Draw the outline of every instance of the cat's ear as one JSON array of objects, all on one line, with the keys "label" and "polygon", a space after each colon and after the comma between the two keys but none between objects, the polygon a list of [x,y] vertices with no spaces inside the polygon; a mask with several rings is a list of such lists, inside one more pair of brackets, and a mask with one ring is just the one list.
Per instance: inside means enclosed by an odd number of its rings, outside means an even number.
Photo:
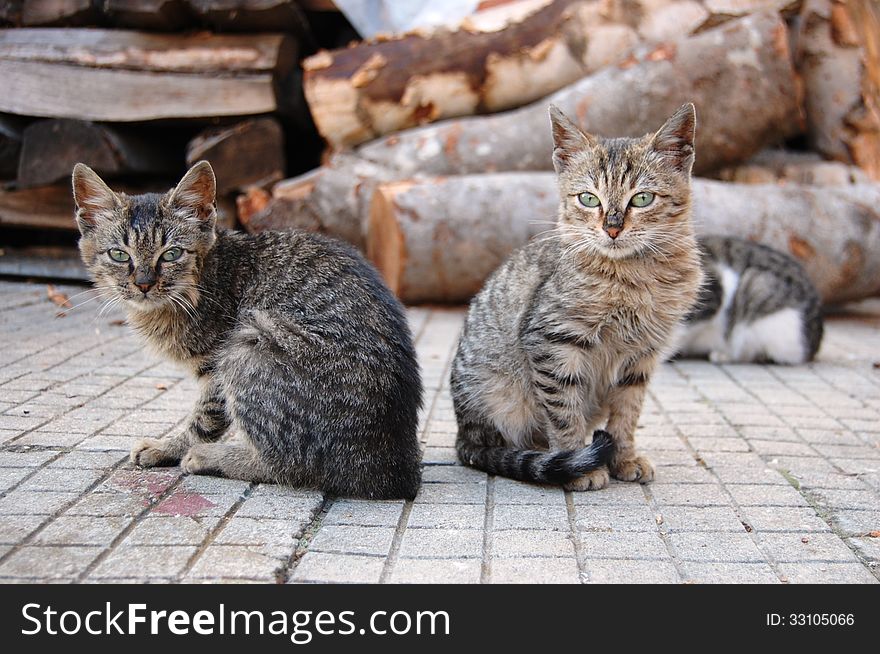
[{"label": "cat's ear", "polygon": [[188,212],[201,221],[213,221],[216,217],[215,205],[216,193],[216,181],[211,165],[205,160],[195,163],[177,185],[169,194],[170,203],[174,208]]},{"label": "cat's ear", "polygon": [[596,144],[595,138],[585,133],[558,108],[554,105],[550,105],[549,110],[554,144],[553,157],[553,163],[557,173],[561,173],[570,163],[572,159],[576,154],[589,148]]},{"label": "cat's ear", "polygon": [[681,172],[690,173],[694,162],[694,147],[696,120],[695,108],[692,103],[686,103],[656,132],[652,140],[652,148],[659,153],[677,170]]},{"label": "cat's ear", "polygon": [[72,177],[73,196],[76,208],[76,222],[82,234],[94,228],[100,220],[111,219],[114,210],[122,206],[119,198],[92,169],[81,163],[77,163],[74,167]]}]

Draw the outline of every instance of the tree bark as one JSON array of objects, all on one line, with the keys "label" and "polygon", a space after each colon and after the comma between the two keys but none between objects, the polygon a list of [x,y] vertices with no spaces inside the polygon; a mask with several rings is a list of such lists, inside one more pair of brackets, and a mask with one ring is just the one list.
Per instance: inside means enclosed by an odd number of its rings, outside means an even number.
[{"label": "tree bark", "polygon": [[24,26],[82,26],[94,23],[99,18],[99,13],[91,0],[24,0],[21,11],[21,21]]},{"label": "tree bark", "polygon": [[871,0],[807,0],[800,18],[800,28],[797,34],[797,66],[804,81],[807,124],[809,140],[812,147],[828,157],[863,168],[873,179],[880,180],[880,7]]},{"label": "tree bark", "polygon": [[[496,18],[497,9],[476,14],[457,29],[422,30],[358,43],[345,49],[323,51],[305,60],[304,91],[319,131],[332,147],[339,149],[406,128],[460,116],[498,112],[531,103],[603,67],[620,62],[637,44],[675,40],[727,21],[743,13],[743,3],[730,0],[654,0],[556,0],[520,16]],[[745,11],[792,8],[801,0],[752,0]],[[502,5],[504,15],[511,10]]]},{"label": "tree bark", "polygon": [[285,170],[284,135],[280,125],[274,117],[245,120],[230,127],[206,130],[194,138],[187,147],[186,160],[189,166],[202,159],[210,160],[216,176],[218,195],[225,195],[231,192],[243,190],[250,186],[266,186],[283,178]]},{"label": "tree bark", "polygon": [[32,122],[24,131],[22,149],[18,169],[17,183],[20,188],[27,188],[48,185],[69,177],[76,162],[85,162],[99,173],[111,179],[127,175],[137,175],[172,176],[181,167],[181,163],[163,142],[145,136],[129,129],[113,127],[83,121],[64,119],[54,119]]},{"label": "tree bark", "polygon": [[278,106],[274,87],[277,80],[289,74],[295,58],[293,42],[283,35],[166,35],[114,30],[42,29],[0,30],[0,79],[4,80],[5,90],[0,96],[0,110],[16,114],[119,122],[188,117],[239,116],[273,112]]},{"label": "tree bark", "polygon": [[[367,238],[367,252],[390,286],[406,302],[463,302],[476,292],[486,277],[514,250],[545,229],[556,215],[558,199],[554,174],[536,172],[461,176],[379,185],[370,208]],[[880,184],[817,188],[799,185],[745,185],[697,179],[693,183],[693,215],[698,234],[723,234],[751,239],[792,255],[802,263],[826,302],[841,302],[880,294]]]}]

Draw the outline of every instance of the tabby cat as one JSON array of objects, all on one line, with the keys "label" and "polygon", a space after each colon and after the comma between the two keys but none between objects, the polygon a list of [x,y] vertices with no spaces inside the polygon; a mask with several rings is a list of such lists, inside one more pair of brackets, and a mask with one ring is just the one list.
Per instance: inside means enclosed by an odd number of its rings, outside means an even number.
[{"label": "tabby cat", "polygon": [[634,437],[648,382],[673,330],[695,302],[703,275],[690,217],[690,179],[694,156],[695,110],[689,103],[676,112],[657,133],[638,138],[604,139],[584,133],[555,107],[550,108],[554,145],[553,157],[561,198],[556,226],[549,235],[532,241],[501,265],[470,305],[451,373],[451,389],[458,426],[457,452],[462,462],[490,473],[527,481],[562,484],[573,490],[600,489],[609,483],[609,473],[624,481],[650,481],[654,475],[652,464],[635,450]]},{"label": "tabby cat", "polygon": [[198,162],[169,193],[132,196],[113,192],[89,167],[78,163],[72,176],[81,255],[100,292],[124,305],[130,324],[163,356],[186,366],[200,381],[201,396],[185,430],[163,439],[145,438],[134,446],[130,459],[140,467],[177,463],[188,473],[214,474],[236,479],[320,488],[332,494],[373,498],[413,498],[420,484],[420,455],[416,432],[422,392],[418,366],[404,310],[382,282],[377,272],[351,247],[315,234],[271,232],[249,235],[216,228],[215,177],[208,162]]},{"label": "tabby cat", "polygon": [[799,364],[812,360],[819,348],[823,333],[820,296],[801,265],[790,256],[763,245],[732,237],[711,236],[698,239],[706,280],[696,305],[677,335],[675,348],[681,356],[707,356],[713,362],[768,362],[788,364]]}]

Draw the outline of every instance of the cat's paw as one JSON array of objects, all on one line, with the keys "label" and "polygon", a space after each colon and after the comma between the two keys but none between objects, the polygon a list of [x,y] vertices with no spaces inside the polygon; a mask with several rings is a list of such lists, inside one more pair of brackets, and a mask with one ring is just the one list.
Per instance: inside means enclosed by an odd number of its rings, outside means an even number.
[{"label": "cat's paw", "polygon": [[636,481],[642,483],[653,481],[655,473],[653,465],[645,456],[636,456],[631,458],[613,462],[611,466],[611,474],[618,480],[631,482]]},{"label": "cat's paw", "polygon": [[179,459],[167,450],[167,442],[160,439],[150,438],[144,438],[137,441],[130,452],[130,461],[135,465],[141,467],[153,467],[165,464],[174,464]]},{"label": "cat's paw", "polygon": [[579,491],[598,490],[606,488],[610,481],[608,468],[603,467],[586,474],[573,481],[569,482],[564,485],[565,490],[574,491]]},{"label": "cat's paw", "polygon": [[710,362],[714,363],[719,364],[731,363],[734,359],[726,352],[716,350],[709,353],[708,357]]},{"label": "cat's paw", "polygon": [[180,462],[180,466],[183,471],[190,474],[204,474],[214,472],[217,468],[216,458],[212,453],[212,444],[198,444],[191,447],[183,457]]}]

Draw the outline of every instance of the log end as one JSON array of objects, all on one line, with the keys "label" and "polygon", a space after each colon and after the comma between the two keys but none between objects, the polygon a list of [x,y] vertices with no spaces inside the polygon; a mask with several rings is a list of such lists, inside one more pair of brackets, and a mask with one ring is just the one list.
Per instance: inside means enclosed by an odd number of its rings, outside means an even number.
[{"label": "log end", "polygon": [[378,186],[373,194],[370,205],[367,233],[367,256],[380,273],[391,291],[400,298],[402,289],[401,285],[406,258],[405,240],[396,215],[394,197],[412,184],[407,182],[398,182]]}]

